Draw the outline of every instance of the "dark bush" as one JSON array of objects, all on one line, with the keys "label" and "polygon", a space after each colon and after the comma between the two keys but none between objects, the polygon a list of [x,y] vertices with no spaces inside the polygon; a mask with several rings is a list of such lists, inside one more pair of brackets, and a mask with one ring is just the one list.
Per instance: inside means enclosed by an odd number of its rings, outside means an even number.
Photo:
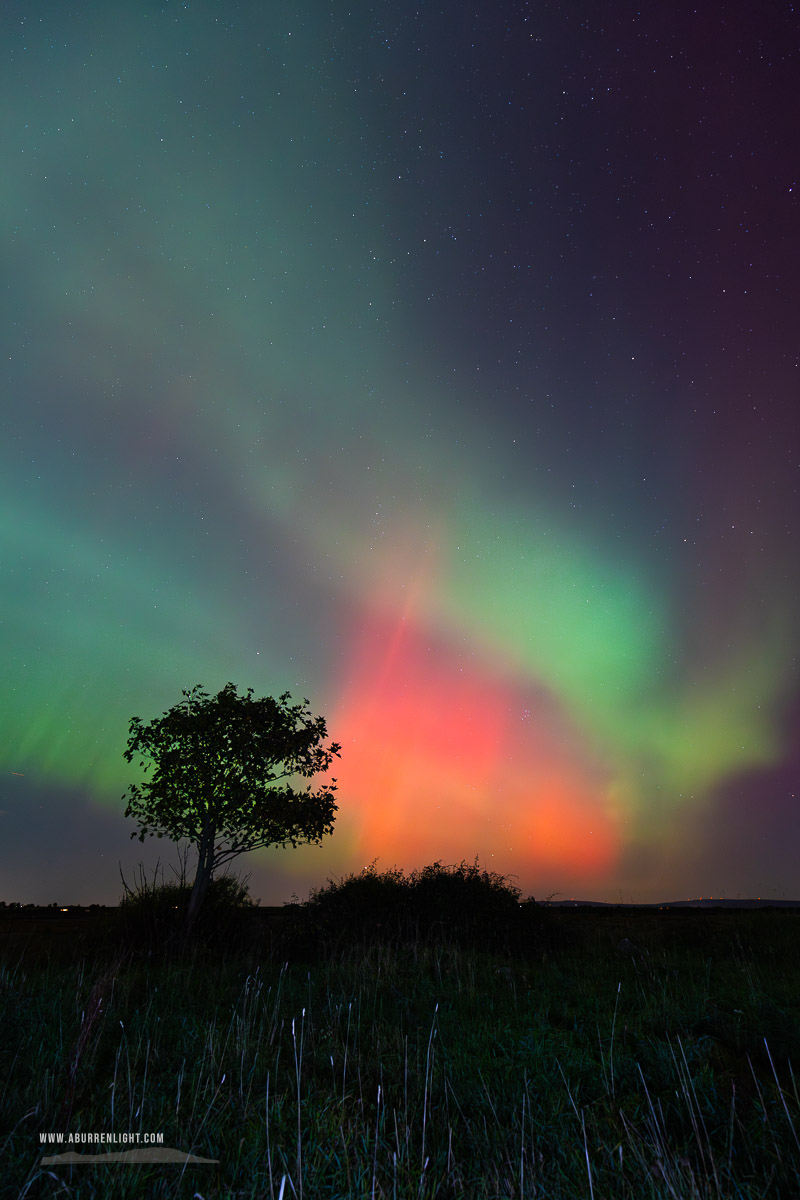
[{"label": "dark bush", "polygon": [[382,931],[384,935],[398,932],[409,916],[409,885],[401,870],[395,867],[379,873],[374,862],[358,873],[352,873],[339,880],[329,880],[323,887],[312,890],[308,899],[301,907],[304,916],[312,928],[327,939],[375,933]]},{"label": "dark bush", "polygon": [[397,866],[379,873],[374,862],[357,874],[351,874],[313,891],[293,920],[293,936],[307,946],[332,945],[355,938],[390,940],[418,938],[429,941],[457,940],[461,943],[499,948],[517,934],[520,917],[519,889],[502,875],[482,869],[476,863],[448,866],[438,862],[412,872],[407,878]]},{"label": "dark bush", "polygon": [[[177,946],[192,887],[183,877],[174,882],[148,883],[142,872],[133,889],[123,882],[125,893],[120,903],[113,926],[114,936],[137,951],[158,952]],[[250,897],[247,881],[231,874],[225,874],[212,879],[202,905],[193,931],[192,943],[214,949],[233,948],[245,943],[247,931],[247,914],[258,902]]]},{"label": "dark bush", "polygon": [[503,930],[516,921],[519,911],[520,890],[505,877],[497,873],[481,870],[476,859],[472,865],[462,861],[458,866],[447,866],[438,861],[412,873],[409,882],[415,910],[423,928],[432,929],[442,926],[447,930],[473,933]]}]

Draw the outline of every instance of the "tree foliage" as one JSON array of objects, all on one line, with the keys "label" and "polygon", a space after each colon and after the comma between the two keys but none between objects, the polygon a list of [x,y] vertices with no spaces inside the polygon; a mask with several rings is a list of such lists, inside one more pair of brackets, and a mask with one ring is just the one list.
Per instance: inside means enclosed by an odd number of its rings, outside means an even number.
[{"label": "tree foliage", "polygon": [[326,746],[327,727],[324,717],[312,717],[308,700],[291,705],[289,693],[254,700],[252,688],[241,696],[230,682],[213,698],[198,685],[182,693],[184,700],[146,725],[139,717],[131,718],[125,760],[139,759],[139,766],[152,773],[144,783],[132,785],[123,797],[128,803],[124,814],[135,819],[141,828],[131,837],[166,836],[177,842],[184,838],[198,849],[198,867],[187,923],[190,927],[215,869],[240,854],[261,847],[317,843],[334,829],[336,779],[315,790],[299,787],[296,781],[328,770],[341,748],[336,742]]}]

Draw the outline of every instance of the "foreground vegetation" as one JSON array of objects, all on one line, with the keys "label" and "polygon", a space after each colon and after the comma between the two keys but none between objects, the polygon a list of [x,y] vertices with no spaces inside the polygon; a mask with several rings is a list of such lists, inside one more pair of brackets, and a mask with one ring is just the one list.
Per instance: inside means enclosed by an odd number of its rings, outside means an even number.
[{"label": "foreground vegetation", "polygon": [[[143,887],[88,946],[7,952],[0,967],[0,1092],[3,1195],[83,1197],[372,1197],[559,1198],[728,1197],[743,1200],[800,1195],[800,1102],[793,1064],[800,1062],[800,919],[795,912],[551,911],[520,899],[508,882],[463,864],[458,868],[429,867],[411,877],[371,870],[322,890],[272,924],[248,906],[245,888],[228,882],[192,948],[182,950],[169,935],[186,895]],[[41,1158],[67,1148],[38,1145],[41,1131],[163,1132],[164,1145],[218,1162],[204,1165],[41,1165]]]}]

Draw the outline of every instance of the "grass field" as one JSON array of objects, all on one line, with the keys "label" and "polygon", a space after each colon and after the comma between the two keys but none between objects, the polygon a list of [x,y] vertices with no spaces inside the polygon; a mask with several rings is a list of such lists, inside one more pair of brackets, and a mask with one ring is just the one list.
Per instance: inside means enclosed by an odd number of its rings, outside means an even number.
[{"label": "grass field", "polygon": [[[626,910],[542,910],[541,906],[518,905],[519,923],[392,926],[378,904],[360,910],[362,920],[348,920],[319,900],[272,925],[246,912],[239,935],[172,954],[123,938],[110,917],[87,937],[6,944],[0,969],[1,1194],[12,1196],[109,1197],[434,1197],[497,1198],[726,1197],[743,1199],[800,1197],[800,1103],[796,1067],[800,1059],[800,914],[794,911],[713,912]],[[218,1161],[214,1164],[119,1164],[41,1165],[41,1158],[71,1149],[92,1154],[129,1146],[40,1146],[40,1133],[163,1133],[163,1146]]]}]

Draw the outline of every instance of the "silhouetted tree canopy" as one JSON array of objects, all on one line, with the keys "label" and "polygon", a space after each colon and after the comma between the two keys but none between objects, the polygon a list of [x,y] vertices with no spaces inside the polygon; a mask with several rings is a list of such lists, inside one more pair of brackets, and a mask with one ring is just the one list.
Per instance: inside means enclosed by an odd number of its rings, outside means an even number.
[{"label": "silhouetted tree canopy", "polygon": [[198,848],[197,872],[187,914],[186,933],[190,930],[214,872],[222,864],[247,851],[266,846],[317,843],[334,829],[336,779],[314,791],[296,786],[293,781],[327,771],[341,747],[335,743],[325,747],[326,719],[311,716],[308,700],[291,705],[289,693],[254,700],[252,688],[241,696],[230,682],[212,698],[199,685],[182,693],[184,700],[146,725],[138,716],[131,719],[125,759],[130,762],[139,756],[142,769],[152,772],[148,780],[127,790],[125,815],[136,819],[141,829],[131,837],[166,836],[176,841],[185,839]]}]

